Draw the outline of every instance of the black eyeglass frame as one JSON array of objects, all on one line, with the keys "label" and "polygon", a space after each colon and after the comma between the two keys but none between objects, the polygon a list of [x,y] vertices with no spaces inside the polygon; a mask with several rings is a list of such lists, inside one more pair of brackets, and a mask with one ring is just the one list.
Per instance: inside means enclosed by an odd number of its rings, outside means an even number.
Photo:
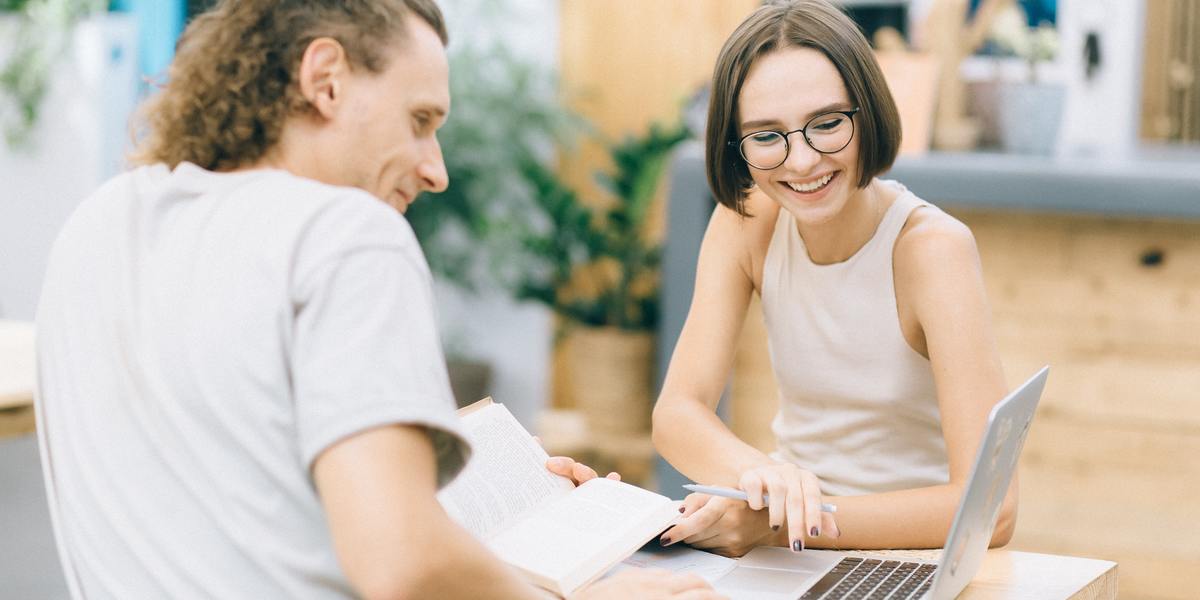
[{"label": "black eyeglass frame", "polygon": [[[802,133],[805,142],[812,150],[821,154],[832,154],[842,151],[853,139],[855,128],[853,118],[860,110],[860,106],[844,111],[828,111],[815,116],[808,120],[803,128],[785,132],[774,130],[765,130],[748,133],[737,140],[727,142],[727,144],[736,148],[740,157],[749,167],[759,170],[769,170],[777,168],[785,162],[790,155],[790,136],[795,133]],[[809,138],[806,131],[811,124],[821,118],[833,114],[841,114],[850,119],[852,129],[851,134],[844,145],[834,151],[823,151],[815,147]],[[753,164],[746,157],[742,149],[742,145],[746,139],[752,136],[761,134],[767,132],[775,133],[782,136],[785,146],[785,153],[779,163],[769,167],[761,167]]]}]

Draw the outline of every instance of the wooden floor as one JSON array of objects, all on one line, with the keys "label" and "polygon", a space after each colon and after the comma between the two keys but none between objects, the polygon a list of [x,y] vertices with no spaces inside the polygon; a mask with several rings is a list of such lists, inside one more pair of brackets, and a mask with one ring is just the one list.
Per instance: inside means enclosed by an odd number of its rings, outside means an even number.
[{"label": "wooden floor", "polygon": [[[1200,587],[1200,223],[1161,222],[951,210],[973,229],[981,254],[1001,351],[1010,384],[1022,380],[1044,364],[1052,364],[1051,375],[1020,463],[1022,501],[1013,549],[1100,558],[1119,562],[1121,598],[1195,598]],[[777,406],[761,318],[755,306],[749,316],[734,376],[732,418],[736,431],[762,448],[772,445],[768,424]]]}]

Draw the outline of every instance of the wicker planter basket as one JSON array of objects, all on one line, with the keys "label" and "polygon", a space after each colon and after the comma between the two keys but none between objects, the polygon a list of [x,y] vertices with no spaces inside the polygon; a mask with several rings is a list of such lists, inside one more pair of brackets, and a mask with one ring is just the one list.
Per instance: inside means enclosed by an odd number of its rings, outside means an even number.
[{"label": "wicker planter basket", "polygon": [[578,409],[583,413],[592,437],[598,439],[616,437],[645,435],[649,430],[652,399],[652,376],[654,361],[654,335],[650,332],[632,332],[613,327],[588,328],[575,329],[570,336],[568,351],[569,383]]}]

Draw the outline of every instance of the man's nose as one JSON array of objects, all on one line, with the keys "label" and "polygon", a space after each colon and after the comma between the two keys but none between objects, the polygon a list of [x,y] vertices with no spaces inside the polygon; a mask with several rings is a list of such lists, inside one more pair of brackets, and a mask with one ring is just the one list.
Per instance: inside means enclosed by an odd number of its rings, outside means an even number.
[{"label": "man's nose", "polygon": [[439,143],[434,139],[428,152],[418,165],[418,176],[423,190],[436,193],[445,191],[448,186],[449,179]]}]

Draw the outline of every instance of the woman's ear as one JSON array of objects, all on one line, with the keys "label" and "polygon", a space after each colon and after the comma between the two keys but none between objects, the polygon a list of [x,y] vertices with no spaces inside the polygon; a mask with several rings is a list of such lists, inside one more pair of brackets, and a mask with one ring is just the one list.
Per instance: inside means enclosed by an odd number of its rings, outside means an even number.
[{"label": "woman's ear", "polygon": [[349,74],[349,66],[345,50],[339,42],[331,38],[324,37],[313,40],[308,46],[302,57],[298,74],[298,80],[302,96],[306,99],[319,115],[325,118],[331,118],[342,101],[342,89],[341,79]]}]

